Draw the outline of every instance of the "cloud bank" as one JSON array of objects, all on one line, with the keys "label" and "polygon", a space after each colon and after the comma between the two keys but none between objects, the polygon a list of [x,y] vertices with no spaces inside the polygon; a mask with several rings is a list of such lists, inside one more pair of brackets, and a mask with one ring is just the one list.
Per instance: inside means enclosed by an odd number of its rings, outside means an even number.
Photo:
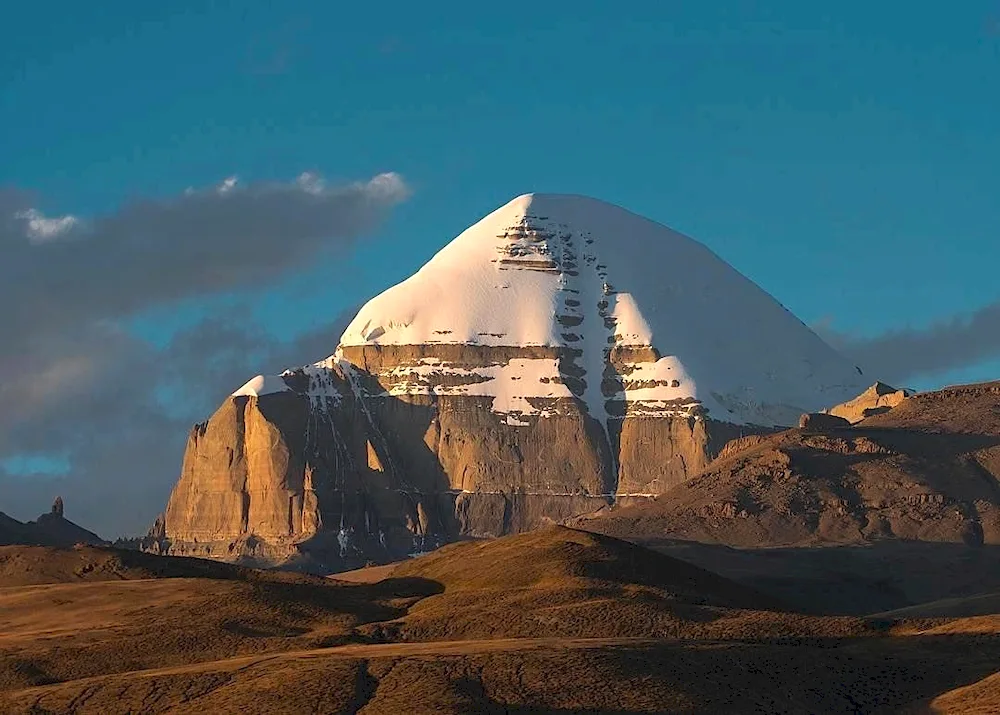
[{"label": "cloud bank", "polygon": [[953,317],[926,327],[895,330],[873,337],[862,337],[837,330],[827,325],[816,326],[817,331],[825,340],[858,363],[866,374],[883,381],[904,385],[910,380],[934,375],[1000,357],[1000,300],[970,313]]},{"label": "cloud bank", "polygon": [[[163,199],[134,201],[109,214],[95,217],[47,216],[33,206],[24,193],[0,189],[0,367],[0,510],[27,519],[43,511],[57,492],[66,499],[67,515],[108,536],[141,531],[162,507],[175,478],[189,424],[206,417],[225,393],[260,371],[275,371],[332,354],[348,316],[340,316],[289,343],[275,342],[245,309],[230,307],[177,334],[160,350],[123,327],[148,311],[248,288],[258,292],[326,255],[347,251],[410,193],[400,176],[386,173],[365,182],[330,187],[317,175],[305,174],[292,182],[244,184],[231,177],[217,186]],[[71,464],[68,475],[14,473],[13,466],[25,455],[55,455]]]}]

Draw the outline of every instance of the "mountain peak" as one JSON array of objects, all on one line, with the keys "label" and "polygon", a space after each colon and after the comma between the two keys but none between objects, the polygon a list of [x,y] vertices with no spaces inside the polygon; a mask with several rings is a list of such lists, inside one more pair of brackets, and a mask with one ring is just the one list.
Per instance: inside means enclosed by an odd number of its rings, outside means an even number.
[{"label": "mountain peak", "polygon": [[[860,387],[855,369],[775,300],[697,241],[612,204],[579,195],[529,193],[517,197],[474,224],[445,246],[414,275],[367,302],[342,335],[341,346],[461,345],[518,348],[548,348],[579,353],[569,381],[560,378],[558,366],[535,361],[483,378],[494,386],[469,388],[480,394],[502,397],[513,379],[524,397],[583,399],[593,416],[603,420],[608,399],[626,402],[630,410],[704,413],[734,423],[793,425],[801,412],[815,410],[856,395]],[[416,373],[447,373],[448,367],[432,360],[412,365]],[[641,359],[617,360],[623,353],[642,355]]]}]

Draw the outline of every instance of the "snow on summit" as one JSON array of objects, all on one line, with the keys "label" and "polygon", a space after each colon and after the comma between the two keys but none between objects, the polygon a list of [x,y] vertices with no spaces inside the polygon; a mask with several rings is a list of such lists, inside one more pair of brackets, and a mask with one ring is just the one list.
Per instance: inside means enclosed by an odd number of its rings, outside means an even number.
[{"label": "snow on summit", "polygon": [[[414,275],[368,302],[342,335],[341,346],[462,344],[489,347],[550,347],[573,353],[583,386],[572,393],[558,360],[512,360],[502,365],[483,366],[474,385],[456,386],[425,379],[394,384],[389,393],[421,392],[494,395],[494,412],[523,414],[540,413],[539,408],[524,409],[524,398],[577,396],[598,420],[616,416],[698,414],[737,424],[793,425],[801,412],[826,407],[854,396],[865,386],[859,371],[765,292],[701,244],[666,227],[599,200],[573,195],[525,194],[494,211],[445,246]],[[413,376],[449,375],[461,369],[430,359],[408,368]]]}]

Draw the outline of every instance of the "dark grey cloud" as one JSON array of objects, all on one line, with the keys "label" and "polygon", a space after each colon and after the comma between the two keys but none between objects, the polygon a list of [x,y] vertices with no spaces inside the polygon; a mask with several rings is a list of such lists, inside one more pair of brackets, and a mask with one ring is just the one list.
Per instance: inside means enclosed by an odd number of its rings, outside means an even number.
[{"label": "dark grey cloud", "polygon": [[[121,334],[111,348],[99,352],[103,369],[94,371],[81,391],[54,399],[46,408],[0,423],[0,452],[67,452],[73,464],[69,475],[0,475],[0,509],[22,518],[32,518],[45,509],[57,493],[66,500],[67,516],[109,537],[143,532],[162,509],[177,477],[187,435],[193,423],[207,419],[227,395],[256,373],[277,373],[286,368],[319,360],[332,353],[356,308],[352,308],[288,342],[275,341],[244,309],[228,309],[178,333],[167,347],[158,351],[134,338]],[[94,334],[94,343],[111,336]]]},{"label": "dark grey cloud", "polygon": [[863,337],[839,331],[826,324],[816,326],[817,332],[828,342],[860,365],[867,375],[891,383],[905,384],[909,380],[975,364],[1000,356],[1000,300],[968,314],[956,316],[923,328],[908,328],[890,331],[874,337]]},{"label": "dark grey cloud", "polygon": [[[305,175],[288,184],[253,184],[245,188],[230,182],[209,190],[192,191],[167,200],[136,200],[110,215],[60,224],[69,217],[46,218],[26,206],[12,211],[0,229],[0,295],[6,308],[0,315],[0,335],[59,331],[95,317],[110,319],[133,314],[146,308],[186,297],[271,281],[323,252],[344,248],[407,195],[407,187],[396,174],[383,174],[365,183],[329,188],[315,176]],[[0,199],[0,206],[16,204],[17,196]]]},{"label": "dark grey cloud", "polygon": [[184,442],[191,423],[205,419],[229,392],[253,375],[319,360],[332,353],[350,315],[320,316],[315,328],[289,342],[275,341],[246,307],[217,308],[199,323],[176,334],[167,346],[159,350],[122,327],[126,320],[176,303],[202,300],[210,307],[212,296],[249,288],[259,292],[325,254],[347,250],[409,192],[400,177],[388,174],[363,183],[330,187],[308,174],[291,183],[242,186],[233,182],[159,201],[134,201],[111,215],[93,218],[47,217],[32,209],[31,197],[12,190],[0,190],[0,320],[0,461],[21,454],[59,454],[71,462],[69,474],[6,475],[0,465],[0,510],[28,519],[43,511],[57,492],[66,499],[67,516],[110,536],[141,531],[163,507],[178,470]]}]

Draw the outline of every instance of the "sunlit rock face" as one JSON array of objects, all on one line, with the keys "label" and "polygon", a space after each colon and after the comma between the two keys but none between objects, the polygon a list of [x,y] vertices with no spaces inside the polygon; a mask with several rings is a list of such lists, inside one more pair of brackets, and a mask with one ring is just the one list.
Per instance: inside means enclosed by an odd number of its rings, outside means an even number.
[{"label": "sunlit rock face", "polygon": [[703,468],[730,439],[795,424],[800,416],[856,396],[865,384],[860,372],[763,291],[698,242],[617,207],[585,197],[535,194],[518,197],[463,232],[411,277],[368,302],[345,331],[335,353],[326,360],[272,377],[257,376],[235,392],[209,421],[192,430],[181,475],[165,514],[165,534],[173,552],[272,561],[307,553],[335,568],[359,560],[395,556],[464,536],[493,536],[527,529],[624,500],[659,494]]}]

